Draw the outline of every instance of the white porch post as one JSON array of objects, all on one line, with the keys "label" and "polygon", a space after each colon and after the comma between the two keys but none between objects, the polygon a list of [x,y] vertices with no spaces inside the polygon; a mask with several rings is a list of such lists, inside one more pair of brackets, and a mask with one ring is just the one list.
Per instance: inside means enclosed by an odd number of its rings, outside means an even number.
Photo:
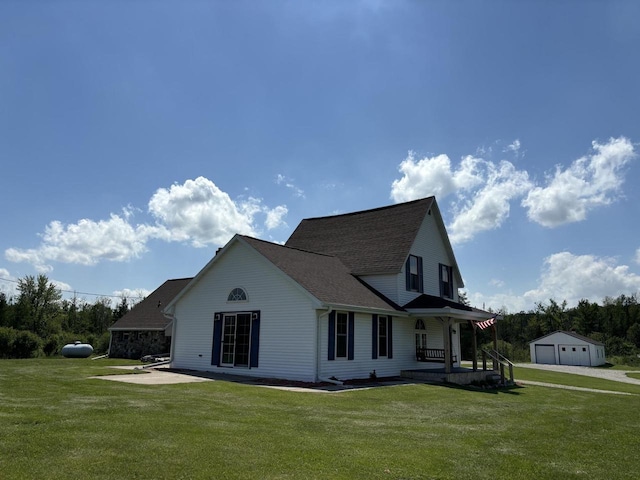
[{"label": "white porch post", "polygon": [[443,326],[443,332],[445,364],[445,373],[451,373],[452,369],[452,357],[451,334],[451,326],[450,317],[443,318],[439,318]]}]

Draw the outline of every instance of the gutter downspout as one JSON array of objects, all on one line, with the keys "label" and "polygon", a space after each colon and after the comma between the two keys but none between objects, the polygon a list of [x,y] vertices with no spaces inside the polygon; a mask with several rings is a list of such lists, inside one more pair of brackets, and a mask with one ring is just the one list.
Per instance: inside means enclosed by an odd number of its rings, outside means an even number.
[{"label": "gutter downspout", "polygon": [[321,313],[318,317],[317,324],[317,330],[316,353],[316,380],[318,381],[330,383],[337,385],[343,385],[342,381],[326,378],[321,378],[320,376],[321,354],[322,356],[321,345],[321,324],[320,320],[325,316],[327,316],[334,310],[330,305],[326,312]]},{"label": "gutter downspout", "polygon": [[176,331],[176,319],[174,315],[168,313],[163,310],[162,313],[164,317],[172,321],[172,332],[170,348],[169,362],[167,363],[171,363],[174,357],[174,347]]}]

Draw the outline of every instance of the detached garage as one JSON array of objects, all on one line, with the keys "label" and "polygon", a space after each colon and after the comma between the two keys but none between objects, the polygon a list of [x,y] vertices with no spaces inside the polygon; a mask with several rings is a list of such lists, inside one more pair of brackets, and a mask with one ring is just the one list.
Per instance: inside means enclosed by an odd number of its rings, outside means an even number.
[{"label": "detached garage", "polygon": [[572,332],[562,331],[557,331],[530,342],[531,363],[585,366],[596,366],[605,364],[605,349],[602,343]]}]

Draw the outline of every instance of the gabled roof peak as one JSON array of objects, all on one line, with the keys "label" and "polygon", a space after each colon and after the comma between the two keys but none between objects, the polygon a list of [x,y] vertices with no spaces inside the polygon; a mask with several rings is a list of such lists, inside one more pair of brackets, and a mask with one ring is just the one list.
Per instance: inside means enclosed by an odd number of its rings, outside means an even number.
[{"label": "gabled roof peak", "polygon": [[409,206],[409,205],[426,202],[430,203],[436,198],[433,196],[431,196],[406,202],[403,202],[384,206],[368,209],[353,212],[349,212],[340,214],[329,215],[317,217],[312,217],[303,219],[303,221],[308,220],[319,220],[331,218],[347,217],[365,214],[378,212],[391,209],[395,209],[399,207]]},{"label": "gabled roof peak", "polygon": [[302,250],[331,255],[339,258],[355,275],[386,274],[400,272],[421,226],[425,218],[436,204],[434,196],[421,199],[362,211],[337,215],[303,219],[284,245]]}]

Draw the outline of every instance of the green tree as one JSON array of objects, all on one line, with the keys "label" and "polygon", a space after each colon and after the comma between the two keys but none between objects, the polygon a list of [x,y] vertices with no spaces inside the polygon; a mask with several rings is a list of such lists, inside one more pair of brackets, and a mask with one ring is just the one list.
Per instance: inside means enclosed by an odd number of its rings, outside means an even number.
[{"label": "green tree", "polygon": [[58,310],[61,297],[61,292],[44,274],[40,274],[36,277],[28,276],[18,280],[18,292],[19,290],[17,317],[16,321],[22,329],[29,330],[40,335],[45,333],[48,323]]}]

